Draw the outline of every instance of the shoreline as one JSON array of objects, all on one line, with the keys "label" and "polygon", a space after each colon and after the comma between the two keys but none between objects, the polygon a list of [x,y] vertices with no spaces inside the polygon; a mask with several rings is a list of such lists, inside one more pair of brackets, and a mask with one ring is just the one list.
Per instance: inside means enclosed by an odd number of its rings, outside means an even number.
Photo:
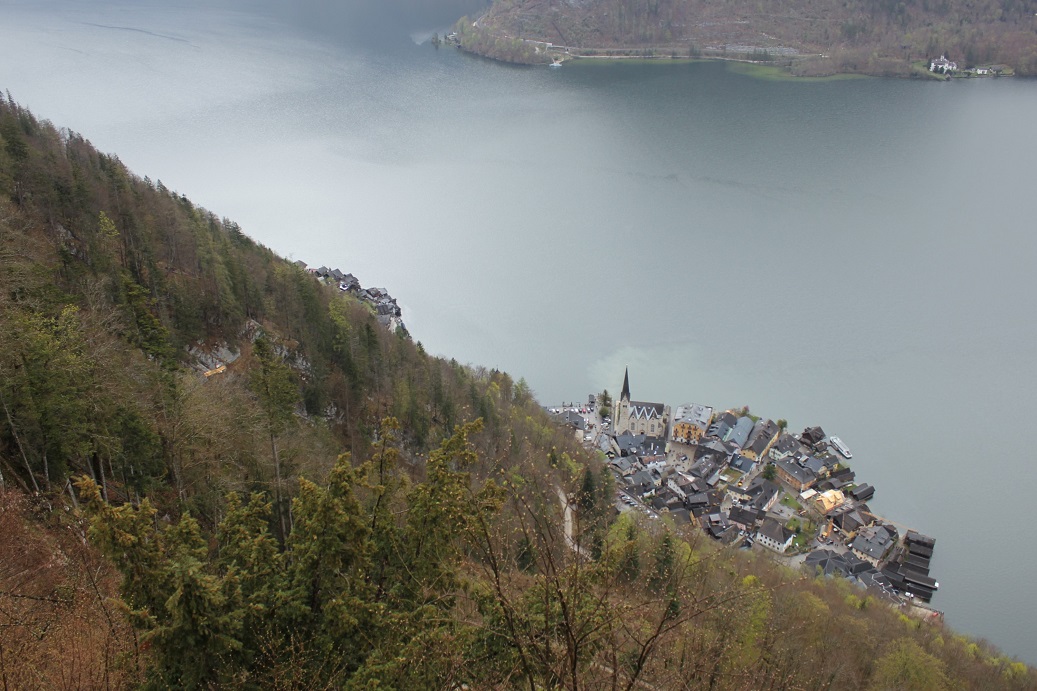
[{"label": "shoreline", "polygon": [[[978,67],[947,74],[933,72],[926,68],[925,59],[896,63],[904,72],[840,71],[821,71],[817,74],[797,73],[792,68],[797,62],[803,64],[830,57],[819,53],[782,54],[779,58],[765,60],[755,59],[748,53],[743,57],[714,49],[704,49],[697,55],[679,54],[674,47],[649,46],[618,48],[579,48],[559,45],[536,39],[498,35],[479,26],[480,17],[471,24],[472,28],[533,48],[537,60],[519,61],[464,46],[456,32],[445,37],[445,41],[468,54],[510,65],[533,66],[555,66],[583,61],[606,64],[612,61],[678,65],[709,62],[720,62],[730,64],[732,70],[754,77],[776,81],[831,81],[870,78],[890,78],[935,81],[1015,77],[1011,67],[997,73],[990,72]],[[768,54],[769,48],[759,47],[761,53]]]}]

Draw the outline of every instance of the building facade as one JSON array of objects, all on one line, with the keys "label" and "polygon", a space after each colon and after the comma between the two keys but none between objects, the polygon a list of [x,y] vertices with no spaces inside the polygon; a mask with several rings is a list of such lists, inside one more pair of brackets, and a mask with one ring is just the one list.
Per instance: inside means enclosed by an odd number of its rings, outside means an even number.
[{"label": "building facade", "polygon": [[677,407],[672,426],[671,439],[676,442],[686,444],[693,444],[698,442],[705,434],[712,420],[713,408],[697,404],[685,404]]},{"label": "building facade", "polygon": [[625,373],[621,395],[614,405],[614,432],[618,435],[626,431],[634,435],[641,434],[651,437],[667,438],[670,416],[670,407],[660,403],[632,401],[630,395],[628,369]]}]

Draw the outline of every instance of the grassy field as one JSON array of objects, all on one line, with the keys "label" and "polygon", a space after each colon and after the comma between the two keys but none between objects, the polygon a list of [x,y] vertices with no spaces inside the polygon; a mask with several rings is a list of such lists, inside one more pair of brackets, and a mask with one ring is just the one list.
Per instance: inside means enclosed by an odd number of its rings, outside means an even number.
[{"label": "grassy field", "polygon": [[770,81],[822,82],[858,79],[869,79],[868,75],[856,74],[837,74],[825,76],[801,76],[793,74],[783,67],[757,63],[729,60],[727,69],[731,72],[748,76],[758,79]]},{"label": "grassy field", "polygon": [[823,76],[805,76],[793,74],[785,67],[719,57],[673,57],[661,55],[655,57],[612,55],[577,55],[568,57],[565,61],[566,65],[585,67],[595,66],[602,67],[620,63],[627,65],[681,66],[710,62],[724,62],[728,71],[757,79],[769,81],[805,82],[824,82],[871,78],[866,75],[858,74],[838,74]]}]

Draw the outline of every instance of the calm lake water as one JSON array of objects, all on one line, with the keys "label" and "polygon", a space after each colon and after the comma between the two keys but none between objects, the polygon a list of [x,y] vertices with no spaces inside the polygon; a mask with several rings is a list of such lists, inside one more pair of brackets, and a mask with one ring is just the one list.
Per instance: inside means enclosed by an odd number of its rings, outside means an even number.
[{"label": "calm lake water", "polygon": [[800,429],[817,423],[852,447],[858,477],[878,487],[874,509],[938,539],[933,573],[942,586],[934,602],[953,626],[1037,664],[1037,599],[1031,589],[1037,562],[1030,537],[1035,479],[1029,423],[1037,408],[1035,163],[1037,156],[1037,83],[1003,79],[928,83],[868,79],[825,82],[768,81],[738,74],[721,64],[568,64],[560,69],[509,67],[421,43],[460,13],[425,14],[420,25],[381,17],[376,32],[345,15],[323,23],[320,16],[155,4],[0,2],[0,86],[41,116],[80,132],[133,168],[240,223],[252,237],[297,260],[339,267],[397,296],[411,331],[430,351],[524,376],[545,404],[580,398],[606,387],[617,393],[627,364],[635,399],[742,406]]}]

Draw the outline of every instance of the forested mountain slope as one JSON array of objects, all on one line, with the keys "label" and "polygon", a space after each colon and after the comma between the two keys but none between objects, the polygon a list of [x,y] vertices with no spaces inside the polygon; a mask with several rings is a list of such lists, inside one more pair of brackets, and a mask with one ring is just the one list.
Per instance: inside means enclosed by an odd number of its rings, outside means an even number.
[{"label": "forested mountain slope", "polygon": [[[697,533],[614,515],[611,476],[566,433],[550,424],[521,380],[429,356],[405,334],[381,329],[370,309],[248,239],[240,229],[154,181],[139,178],[76,134],[39,120],[9,99],[0,101],[0,679],[6,688],[710,688],[714,689],[1037,688],[1034,671],[987,646],[902,615],[848,585],[785,570],[763,557],[717,549]],[[239,348],[242,354],[225,372],[204,376],[192,367],[186,346]]]},{"label": "forested mountain slope", "polygon": [[591,55],[709,56],[759,60],[790,66],[798,74],[828,74],[838,72],[899,75],[917,73],[911,64],[945,55],[963,68],[1003,63],[1023,75],[1037,75],[1037,4],[1031,0],[982,0],[974,3],[955,0],[847,0],[836,3],[799,0],[778,3],[752,2],[745,0],[496,0],[488,13],[479,19],[477,28],[462,22],[464,43],[478,52],[518,61],[543,61],[550,56],[525,49],[516,39],[545,41]]}]

